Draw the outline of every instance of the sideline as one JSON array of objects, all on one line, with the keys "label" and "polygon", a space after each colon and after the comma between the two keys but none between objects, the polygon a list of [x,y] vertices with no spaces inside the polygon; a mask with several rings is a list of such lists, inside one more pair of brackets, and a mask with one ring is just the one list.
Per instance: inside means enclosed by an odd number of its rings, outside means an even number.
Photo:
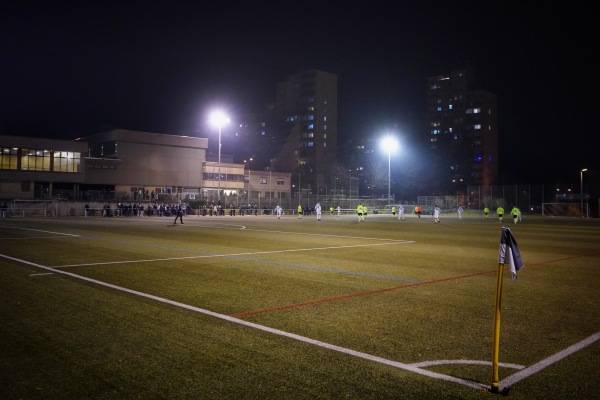
[{"label": "sideline", "polygon": [[[294,252],[300,252],[322,250],[331,250],[348,248],[361,247],[382,246],[386,245],[405,244],[414,243],[411,241],[407,241],[403,242],[380,243],[370,244],[363,244],[323,247],[309,248],[295,249],[277,250],[250,252],[223,254],[207,254],[195,256],[177,257],[153,259],[130,260],[93,263],[86,263],[62,265],[51,267],[54,268],[61,268],[85,266],[110,265],[146,262],[154,262],[205,258],[222,257],[235,257],[256,255],[265,254],[270,254]],[[174,249],[172,250],[179,251],[178,249]],[[261,260],[260,262],[265,262]]]},{"label": "sideline", "polygon": [[[424,363],[408,364],[386,359],[302,336],[246,321],[236,318],[160,297],[137,291],[94,279],[75,274],[2,254],[0,257],[20,263],[60,274],[142,297],[207,315],[224,320],[249,327],[314,345],[331,350],[394,367],[432,378],[455,383],[476,389],[488,391],[489,385],[426,370],[419,367],[421,365],[429,365]],[[524,379],[571,354],[592,344],[600,339],[600,331],[582,341],[510,376],[501,381],[501,390],[505,389],[511,385]],[[464,360],[467,364],[480,363],[477,361]],[[505,364],[502,366],[513,367],[520,367],[513,364]],[[463,360],[453,360],[453,364]],[[448,363],[448,359],[443,362]]]},{"label": "sideline", "polygon": [[487,390],[489,385],[486,385],[476,382],[426,370],[411,365],[390,360],[338,346],[295,334],[246,321],[236,318],[179,302],[137,291],[94,279],[35,263],[1,254],[0,257],[16,262],[67,276],[113,289],[160,302],[218,318],[224,320],[256,329],[314,345],[331,350],[387,365],[433,378],[455,383],[477,389],[482,390]]}]

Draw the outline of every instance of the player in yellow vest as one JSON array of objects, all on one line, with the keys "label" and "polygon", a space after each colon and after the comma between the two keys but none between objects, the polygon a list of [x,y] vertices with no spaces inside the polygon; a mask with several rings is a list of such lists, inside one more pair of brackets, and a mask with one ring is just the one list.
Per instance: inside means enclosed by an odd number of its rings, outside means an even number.
[{"label": "player in yellow vest", "polygon": [[515,206],[514,205],[511,211],[511,214],[513,217],[514,224],[517,224],[519,215],[520,214],[520,210]]},{"label": "player in yellow vest", "polygon": [[297,209],[298,211],[298,218],[301,219],[302,217],[303,210],[301,204],[299,204]]},{"label": "player in yellow vest", "polygon": [[499,218],[499,222],[503,222],[504,208],[500,206],[499,206],[496,211]]}]

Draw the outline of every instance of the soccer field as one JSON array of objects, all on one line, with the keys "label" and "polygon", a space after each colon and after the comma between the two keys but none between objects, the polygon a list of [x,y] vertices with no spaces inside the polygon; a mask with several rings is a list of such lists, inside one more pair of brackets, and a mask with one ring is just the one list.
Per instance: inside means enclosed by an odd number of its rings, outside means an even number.
[{"label": "soccer field", "polygon": [[[498,398],[490,391],[499,244],[502,224],[494,217],[442,215],[439,225],[429,216],[407,215],[405,222],[381,213],[359,223],[355,216],[330,216],[327,212],[322,218],[286,216],[184,217],[184,225],[174,225],[171,217],[115,217],[16,218],[0,219],[0,306],[2,321],[0,332],[0,395],[1,399],[125,398],[206,399],[347,399],[444,398],[467,399]],[[505,265],[501,309],[499,372],[501,392],[514,399],[598,398],[597,385],[600,372],[600,220],[562,218],[526,217],[516,226],[510,217],[503,219],[518,243],[525,266],[514,283]]]}]

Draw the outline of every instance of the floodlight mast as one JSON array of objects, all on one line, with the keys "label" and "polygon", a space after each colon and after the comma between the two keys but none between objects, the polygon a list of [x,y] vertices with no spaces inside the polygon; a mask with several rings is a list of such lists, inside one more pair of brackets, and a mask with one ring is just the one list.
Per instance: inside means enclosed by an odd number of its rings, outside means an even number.
[{"label": "floodlight mast", "polygon": [[391,155],[392,151],[395,151],[398,146],[397,140],[393,137],[388,135],[381,141],[383,149],[387,151],[388,153],[388,207],[390,204],[391,200]]},{"label": "floodlight mast", "polygon": [[212,113],[210,117],[211,123],[218,128],[218,204],[220,204],[221,180],[221,136],[222,126],[230,122],[229,118],[222,111],[218,110]]},{"label": "floodlight mast", "polygon": [[580,193],[581,209],[582,217],[585,217],[586,215],[584,212],[583,190],[583,173],[587,171],[587,168],[584,168],[580,170]]}]

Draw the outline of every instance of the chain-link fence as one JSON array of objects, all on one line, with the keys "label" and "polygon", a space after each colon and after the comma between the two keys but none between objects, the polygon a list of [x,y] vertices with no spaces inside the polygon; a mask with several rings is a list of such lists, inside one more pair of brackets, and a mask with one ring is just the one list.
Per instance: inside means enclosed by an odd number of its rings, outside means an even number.
[{"label": "chain-link fence", "polygon": [[591,216],[592,210],[590,203],[590,197],[587,193],[576,192],[569,186],[560,187],[556,185],[504,185],[502,186],[469,186],[466,193],[449,196],[418,196],[417,202],[422,206],[425,212],[436,205],[446,212],[455,212],[460,205],[465,211],[470,210],[482,211],[487,206],[490,210],[494,210],[501,206],[508,212],[514,205],[525,214],[544,214],[544,204],[570,204],[572,207],[553,207],[554,212],[560,213],[564,210],[564,216]]}]

